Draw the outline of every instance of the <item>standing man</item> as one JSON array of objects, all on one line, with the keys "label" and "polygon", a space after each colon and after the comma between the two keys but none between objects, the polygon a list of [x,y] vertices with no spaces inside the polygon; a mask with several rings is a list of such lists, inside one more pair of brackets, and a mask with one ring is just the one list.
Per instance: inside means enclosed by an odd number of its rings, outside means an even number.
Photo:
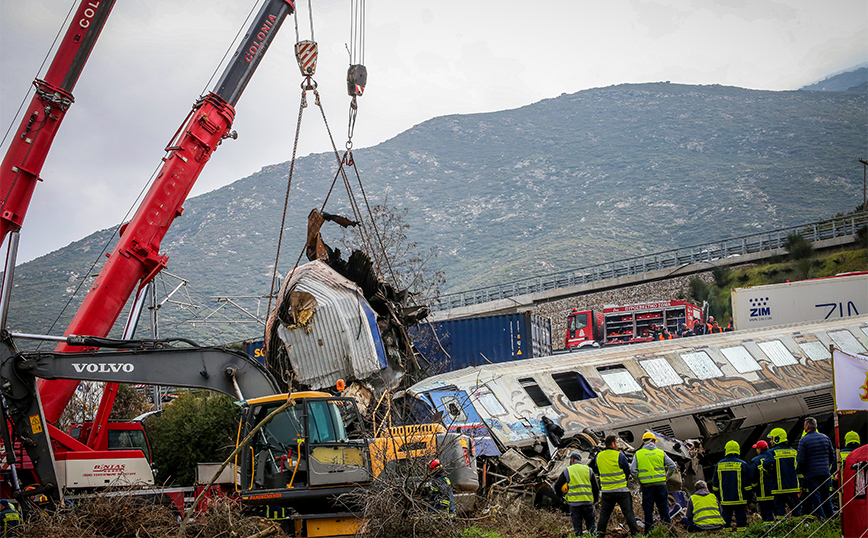
[{"label": "standing man", "polygon": [[583,522],[586,529],[590,532],[595,528],[595,517],[594,504],[599,498],[599,490],[594,473],[588,466],[581,463],[582,457],[578,452],[570,455],[570,464],[559,477],[554,486],[555,491],[563,495],[565,502],[570,506],[570,514],[575,536],[581,536],[583,532]]},{"label": "standing man", "polygon": [[747,527],[747,515],[746,511],[747,499],[747,493],[751,490],[749,468],[746,462],[740,459],[740,446],[737,441],[731,440],[725,444],[725,456],[715,467],[713,479],[713,489],[720,497],[722,509],[722,517],[725,523],[725,529],[731,530],[734,515],[737,531],[744,531]]},{"label": "standing man", "polygon": [[769,462],[768,445],[766,441],[761,440],[752,446],[757,451],[758,455],[752,459],[749,465],[751,474],[751,483],[753,488],[756,493],[759,510],[761,517],[764,522],[774,521],[774,497],[772,493],[775,486],[775,476],[771,471],[773,467],[773,462]]},{"label": "standing man", "polygon": [[803,512],[811,519],[817,518],[824,519],[831,517],[832,513],[826,513],[826,506],[829,502],[829,489],[832,465],[836,463],[835,452],[830,439],[824,434],[817,431],[817,422],[815,418],[809,417],[804,420],[804,429],[806,433],[799,443],[797,454],[797,470],[804,478],[804,486],[808,493]]},{"label": "standing man", "polygon": [[618,438],[614,435],[608,435],[604,441],[605,449],[597,454],[595,460],[596,472],[600,479],[601,489],[601,511],[597,526],[597,532],[598,538],[604,538],[608,522],[615,505],[619,506],[625,518],[632,537],[639,534],[633,510],[633,500],[627,485],[627,480],[630,470],[626,457],[618,448]]},{"label": "standing man", "polygon": [[644,433],[642,440],[644,444],[636,453],[630,467],[631,473],[637,477],[641,485],[642,497],[642,506],[644,514],[645,533],[650,532],[654,524],[653,513],[656,505],[661,520],[667,524],[671,524],[668,505],[668,492],[666,484],[667,477],[677,470],[677,464],[656,446],[657,440],[656,435],[650,431]]},{"label": "standing man", "polygon": [[771,457],[763,464],[764,470],[767,463],[771,465],[769,471],[775,478],[775,487],[772,491],[775,507],[775,519],[783,519],[787,514],[787,507],[791,509],[793,517],[800,515],[798,508],[798,496],[800,489],[796,468],[797,451],[789,447],[786,431],[781,428],[773,428],[768,435],[768,439],[772,442],[772,447],[768,452]]}]

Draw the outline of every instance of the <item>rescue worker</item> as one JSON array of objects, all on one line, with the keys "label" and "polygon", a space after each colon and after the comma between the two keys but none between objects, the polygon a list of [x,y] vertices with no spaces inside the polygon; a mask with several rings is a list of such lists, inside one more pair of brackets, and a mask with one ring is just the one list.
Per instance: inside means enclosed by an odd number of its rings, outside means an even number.
[{"label": "rescue worker", "polygon": [[841,464],[843,464],[847,457],[850,453],[861,445],[861,441],[860,437],[858,433],[854,431],[850,431],[845,434],[844,441],[845,446],[840,450]]},{"label": "rescue worker", "polygon": [[598,538],[604,538],[611,513],[617,504],[620,508],[632,536],[639,534],[639,530],[634,516],[632,495],[627,485],[627,477],[630,471],[626,456],[618,450],[618,438],[614,435],[608,435],[604,441],[605,449],[598,453],[594,461],[595,471],[600,480],[601,497],[600,504],[600,515],[597,524],[597,532]]},{"label": "rescue worker", "polygon": [[430,481],[429,490],[429,499],[432,511],[443,511],[450,518],[455,516],[454,495],[451,482],[441,464],[439,459],[434,458],[429,465],[429,470],[433,476]]},{"label": "rescue worker", "polygon": [[699,480],[695,484],[696,492],[690,496],[687,507],[686,526],[688,532],[700,532],[716,530],[724,528],[725,523],[721,515],[717,497],[709,491],[706,481]]},{"label": "rescue worker", "polygon": [[757,450],[758,455],[751,460],[750,465],[752,487],[755,492],[760,515],[763,521],[768,522],[774,521],[774,497],[772,493],[776,483],[774,474],[770,472],[774,464],[767,461],[771,457],[768,451],[768,444],[765,440],[760,440],[751,447]]},{"label": "rescue worker", "polygon": [[636,476],[641,486],[642,496],[642,506],[644,514],[645,533],[650,532],[654,522],[653,513],[656,505],[661,520],[667,524],[671,523],[668,504],[668,492],[666,484],[667,477],[677,470],[677,466],[672,459],[656,446],[657,440],[655,433],[649,431],[644,433],[642,440],[644,444],[635,454],[630,467],[631,473]]},{"label": "rescue worker", "polygon": [[572,525],[576,536],[581,536],[583,532],[583,523],[588,532],[592,532],[595,528],[595,515],[594,504],[599,500],[599,488],[593,471],[588,466],[581,463],[582,457],[578,452],[570,455],[570,464],[559,477],[554,486],[554,490],[563,496],[565,501],[569,506]]},{"label": "rescue worker", "polygon": [[808,495],[803,507],[803,513],[812,519],[816,518],[825,519],[833,515],[826,510],[832,511],[829,505],[829,490],[832,466],[836,463],[835,451],[830,439],[824,434],[817,431],[817,420],[812,417],[807,417],[804,422],[804,429],[806,433],[799,443],[797,454],[797,470],[804,478],[804,486]]},{"label": "rescue worker", "polygon": [[2,538],[12,537],[16,535],[16,528],[21,522],[21,517],[18,511],[5,499],[0,499],[0,519],[2,519]]},{"label": "rescue worker", "polygon": [[771,466],[767,471],[775,477],[775,487],[772,491],[775,507],[775,519],[783,519],[787,514],[787,506],[791,510],[793,516],[799,516],[798,501],[798,495],[800,488],[796,468],[797,451],[789,447],[786,431],[781,428],[774,428],[769,432],[768,437],[772,445],[768,452],[771,457],[762,463],[765,470],[767,464]]},{"label": "rescue worker", "polygon": [[750,484],[750,471],[747,463],[740,459],[740,445],[732,439],[725,444],[725,456],[715,467],[713,478],[713,490],[720,498],[725,529],[731,530],[734,515],[736,530],[741,531],[747,529],[747,516],[746,507],[748,499],[748,494],[752,488]]}]

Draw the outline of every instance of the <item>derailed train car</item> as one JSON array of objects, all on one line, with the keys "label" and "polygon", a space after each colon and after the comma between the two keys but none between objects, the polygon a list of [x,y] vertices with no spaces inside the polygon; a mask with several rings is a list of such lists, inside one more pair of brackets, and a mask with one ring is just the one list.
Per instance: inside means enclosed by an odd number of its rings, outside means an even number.
[{"label": "derailed train car", "polygon": [[[400,396],[410,415],[421,421],[439,417],[451,430],[459,429],[475,437],[477,454],[522,476],[538,471],[551,475],[564,467],[548,463],[554,455],[546,434],[545,417],[564,430],[562,445],[587,446],[612,433],[637,449],[644,431],[652,430],[673,439],[700,440],[702,449],[688,450],[694,443],[669,443],[670,450],[681,454],[683,464],[693,462],[696,474],[722,456],[724,443],[735,439],[746,450],[773,427],[784,427],[798,440],[804,416],[815,416],[830,435],[833,406],[830,344],[848,352],[865,353],[868,346],[868,315],[841,320],[790,325],[656,342],[469,368],[428,378],[416,384]],[[842,416],[841,432],[865,428],[863,416]]]}]

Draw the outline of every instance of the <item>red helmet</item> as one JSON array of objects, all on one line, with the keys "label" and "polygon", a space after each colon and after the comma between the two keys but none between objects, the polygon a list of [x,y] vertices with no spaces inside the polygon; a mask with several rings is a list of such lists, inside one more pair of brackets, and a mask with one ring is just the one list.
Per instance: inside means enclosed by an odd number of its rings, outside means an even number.
[{"label": "red helmet", "polygon": [[439,460],[435,458],[430,462],[429,467],[432,470],[438,470],[442,468],[441,464]]}]

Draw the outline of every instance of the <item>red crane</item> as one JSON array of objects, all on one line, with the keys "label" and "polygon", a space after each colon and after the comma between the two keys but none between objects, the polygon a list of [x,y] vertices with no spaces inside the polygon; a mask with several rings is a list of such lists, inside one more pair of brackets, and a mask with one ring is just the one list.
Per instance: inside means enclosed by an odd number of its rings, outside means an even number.
[{"label": "red crane", "polygon": [[[234,135],[230,131],[235,115],[234,107],[285,18],[295,10],[292,0],[268,0],[263,5],[213,91],[197,101],[167,147],[163,165],[149,191],[132,219],[122,227],[118,242],[70,324],[65,335],[107,336],[126,303],[136,289],[141,290],[166,266],[167,257],[160,253],[160,243],[174,220],[183,213],[182,205],[212,153],[223,139]],[[52,380],[40,382],[40,393],[47,422],[55,423],[73,396],[79,381]],[[116,391],[117,384],[108,384],[86,443],[92,449],[101,445]],[[87,351],[92,348],[61,344],[55,349],[59,352]],[[51,436],[62,445],[69,438],[51,427]],[[68,449],[81,449],[80,443],[69,443]]]},{"label": "red crane", "polygon": [[82,0],[43,80],[37,79],[33,83],[36,90],[18,129],[11,141],[0,168],[0,243],[4,242],[8,232],[20,230],[46,158],[62,121],[68,109],[74,101],[72,92],[116,0]]}]

